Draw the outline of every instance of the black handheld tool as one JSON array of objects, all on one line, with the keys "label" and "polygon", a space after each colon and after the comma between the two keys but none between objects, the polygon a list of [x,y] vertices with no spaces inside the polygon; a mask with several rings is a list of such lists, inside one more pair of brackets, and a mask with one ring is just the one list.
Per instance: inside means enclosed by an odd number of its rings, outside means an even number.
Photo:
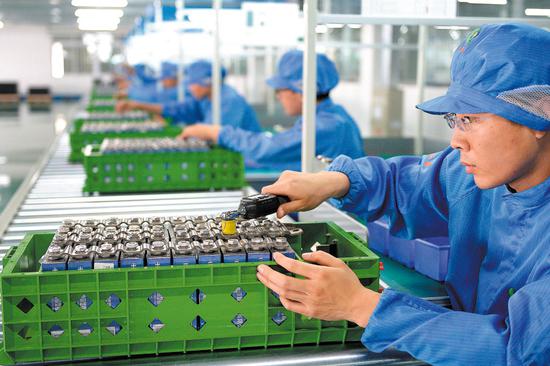
[{"label": "black handheld tool", "polygon": [[276,212],[279,206],[290,201],[290,199],[286,196],[279,196],[267,194],[258,194],[242,198],[240,205],[237,211],[244,219],[252,219],[272,214]]}]

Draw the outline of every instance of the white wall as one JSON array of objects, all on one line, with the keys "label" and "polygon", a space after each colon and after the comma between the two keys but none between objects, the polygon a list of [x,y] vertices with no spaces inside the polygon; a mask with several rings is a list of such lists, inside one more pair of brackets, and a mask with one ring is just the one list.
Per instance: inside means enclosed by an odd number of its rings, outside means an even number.
[{"label": "white wall", "polygon": [[19,85],[19,94],[26,95],[29,86],[49,86],[54,95],[65,95],[86,94],[91,90],[92,82],[92,74],[67,74],[61,79],[52,79],[51,74],[51,49],[52,39],[47,28],[43,27],[30,25],[20,26],[8,24],[4,29],[0,30],[0,82],[7,81],[17,81]]},{"label": "white wall", "polygon": [[53,95],[73,95],[78,94],[83,96],[88,94],[92,88],[93,80],[91,73],[89,74],[65,74],[63,78],[59,79],[52,79],[51,88]]},{"label": "white wall", "polygon": [[20,26],[7,24],[5,28],[0,31],[0,48],[1,52],[0,61],[0,81],[17,81],[19,85],[19,94],[26,94],[29,86],[51,85],[51,46],[52,40],[47,28],[38,26]]}]

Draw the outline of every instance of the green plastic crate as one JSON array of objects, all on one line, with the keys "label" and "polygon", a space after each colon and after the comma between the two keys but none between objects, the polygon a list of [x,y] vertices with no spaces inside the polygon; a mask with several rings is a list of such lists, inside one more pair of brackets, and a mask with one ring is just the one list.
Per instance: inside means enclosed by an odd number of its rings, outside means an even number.
[{"label": "green plastic crate", "polygon": [[[277,297],[256,279],[256,263],[230,263],[161,267],[49,272],[39,272],[39,259],[45,252],[54,234],[35,234],[26,236],[20,245],[6,256],[1,279],[2,310],[4,342],[0,356],[1,364],[104,358],[120,356],[155,355],[166,353],[231,349],[309,344],[354,342],[359,340],[363,329],[346,321],[321,321],[290,312],[283,307]],[[367,248],[366,243],[355,235],[344,231],[333,223],[301,223],[295,225],[303,229],[304,234],[289,241],[300,256],[316,242],[324,243],[326,232],[338,240],[338,256],[351,267],[366,287],[377,291],[379,287],[379,258]],[[154,319],[160,319],[165,325],[157,334],[148,327]],[[93,302],[85,311],[76,303],[84,294]],[[113,294],[122,301],[114,309],[107,305],[106,299]],[[164,296],[157,308],[147,298],[156,292]],[[55,312],[47,305],[56,296],[64,305]],[[105,328],[114,321],[123,328],[115,336]],[[81,335],[78,330],[85,322],[94,329],[88,336]],[[47,332],[55,326],[61,327],[65,332],[56,338]],[[239,287],[247,294],[238,302],[231,294]],[[196,330],[191,324],[198,316],[206,322],[200,330]],[[232,321],[239,313],[247,319],[239,328]],[[206,296],[198,305],[190,296],[198,291]],[[272,320],[286,318],[279,326]]]},{"label": "green plastic crate", "polygon": [[103,193],[126,192],[144,192],[163,191],[225,189],[240,189],[245,185],[244,168],[244,162],[242,154],[217,147],[205,152],[182,152],[138,154],[101,154],[99,145],[88,145],[84,151],[84,165],[86,173],[86,179],[83,191],[88,193],[97,192]]},{"label": "green plastic crate", "polygon": [[146,132],[109,133],[81,133],[80,130],[84,122],[76,122],[73,126],[69,137],[70,139],[71,152],[69,156],[69,161],[74,162],[82,162],[83,158],[83,154],[82,150],[88,145],[95,144],[100,144],[106,138],[135,138],[158,137],[173,137],[178,136],[181,132],[181,127],[171,126],[169,125],[162,130],[158,131]]}]

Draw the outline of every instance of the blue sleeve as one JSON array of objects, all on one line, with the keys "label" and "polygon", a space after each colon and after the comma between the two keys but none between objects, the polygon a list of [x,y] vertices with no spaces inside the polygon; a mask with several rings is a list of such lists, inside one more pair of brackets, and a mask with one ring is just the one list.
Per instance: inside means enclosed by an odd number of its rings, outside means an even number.
[{"label": "blue sleeve", "polygon": [[390,347],[407,352],[416,358],[435,365],[550,365],[550,323],[548,319],[548,310],[550,306],[550,276],[546,277],[523,287],[511,297],[508,303],[508,317],[489,314],[479,314],[450,310],[409,295],[388,289],[384,291],[361,339],[362,343],[372,351],[380,352]]},{"label": "blue sleeve", "polygon": [[297,128],[292,128],[286,131],[272,135],[267,133],[255,132],[229,126],[222,126],[219,137],[219,145],[226,148],[242,153],[248,162],[255,167],[262,168],[283,167],[295,169],[299,167],[301,159],[301,137],[300,132]]},{"label": "blue sleeve", "polygon": [[163,118],[170,118],[176,123],[186,124],[190,124],[202,121],[203,119],[202,113],[200,109],[199,103],[194,99],[190,98],[186,98],[183,103],[175,102],[163,104],[162,113]]},{"label": "blue sleeve", "polygon": [[327,170],[341,172],[347,175],[350,181],[350,188],[346,196],[334,201],[338,207],[363,217],[368,221],[373,221],[382,216],[389,216],[391,223],[391,234],[406,238],[448,236],[448,200],[446,196],[446,172],[449,159],[456,159],[453,149],[449,148],[439,153],[421,157],[413,156],[396,157],[386,160],[376,157],[366,157],[354,160],[345,156],[338,156]]},{"label": "blue sleeve", "polygon": [[222,99],[221,112],[221,118],[223,126],[231,126],[254,132],[258,132],[262,131],[253,109],[249,106],[243,98],[239,96],[225,96],[225,99]]}]

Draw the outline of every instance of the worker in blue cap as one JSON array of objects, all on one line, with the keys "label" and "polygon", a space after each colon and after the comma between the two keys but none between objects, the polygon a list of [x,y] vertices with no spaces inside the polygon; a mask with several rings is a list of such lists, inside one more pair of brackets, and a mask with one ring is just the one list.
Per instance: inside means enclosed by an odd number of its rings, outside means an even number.
[{"label": "worker in blue cap", "polygon": [[156,101],[157,89],[157,84],[158,80],[155,76],[154,70],[146,64],[142,63],[138,63],[133,68],[133,74],[129,79],[130,84],[127,91],[127,97],[135,101],[148,102]]},{"label": "worker in blue cap", "polygon": [[[277,74],[271,78],[267,80],[267,84],[275,89],[277,97],[287,115],[299,117],[291,129],[275,134],[252,132],[229,126],[220,127],[199,125],[193,126],[183,131],[183,137],[196,137],[217,142],[220,146],[240,152],[244,155],[246,165],[253,168],[272,169],[280,170],[289,169],[299,170],[301,165],[302,109],[302,101],[303,51],[293,50],[284,54],[278,64]],[[335,64],[324,55],[317,54],[317,96],[316,119],[316,154],[332,158],[342,154],[355,158],[363,156],[363,145],[359,129],[355,122],[343,107],[334,103],[330,97],[330,91],[340,82]]]},{"label": "worker in blue cap", "polygon": [[[212,65],[210,61],[200,60],[188,65],[185,71],[185,81],[191,97],[182,102],[152,103],[141,103],[130,100],[119,102],[117,106],[117,112],[123,112],[134,109],[140,109],[167,118],[171,118],[173,122],[183,124],[203,123],[212,124]],[[227,84],[222,83],[221,90],[221,124],[240,128],[251,131],[262,131],[257,119],[254,110],[238,92]],[[222,67],[221,73],[223,80],[227,71]]]},{"label": "worker in blue cap", "polygon": [[279,208],[278,217],[290,212],[312,209],[330,197],[336,198],[339,206],[372,221],[384,215],[390,217],[392,235],[411,238],[449,236],[451,248],[445,285],[452,307],[448,309],[394,289],[385,289],[381,294],[364,288],[352,271],[341,261],[324,252],[304,254],[303,259],[318,265],[295,261],[274,253],[274,260],[289,271],[301,275],[301,279],[286,276],[263,265],[258,266],[258,279],[278,294],[283,305],[289,310],[325,320],[349,320],[365,328],[361,341],[372,351],[379,352],[391,347],[406,352],[432,365],[550,365],[550,205],[550,32],[532,26],[519,24],[490,24],[475,30],[462,42],[454,54],[451,66],[451,84],[446,94],[416,106],[427,113],[442,115],[453,130],[450,147],[438,153],[426,156],[397,157],[386,160],[376,157],[353,159],[343,156],[337,158],[326,171],[315,174],[287,172],[272,186],[264,187],[263,193],[287,195],[292,200]]},{"label": "worker in blue cap", "polygon": [[[178,84],[179,80],[178,75],[178,65],[175,63],[167,61],[163,61],[161,64],[161,68],[160,77],[162,85],[162,89],[158,91],[154,103],[166,104],[178,101]],[[190,96],[187,92],[185,96]]]}]

